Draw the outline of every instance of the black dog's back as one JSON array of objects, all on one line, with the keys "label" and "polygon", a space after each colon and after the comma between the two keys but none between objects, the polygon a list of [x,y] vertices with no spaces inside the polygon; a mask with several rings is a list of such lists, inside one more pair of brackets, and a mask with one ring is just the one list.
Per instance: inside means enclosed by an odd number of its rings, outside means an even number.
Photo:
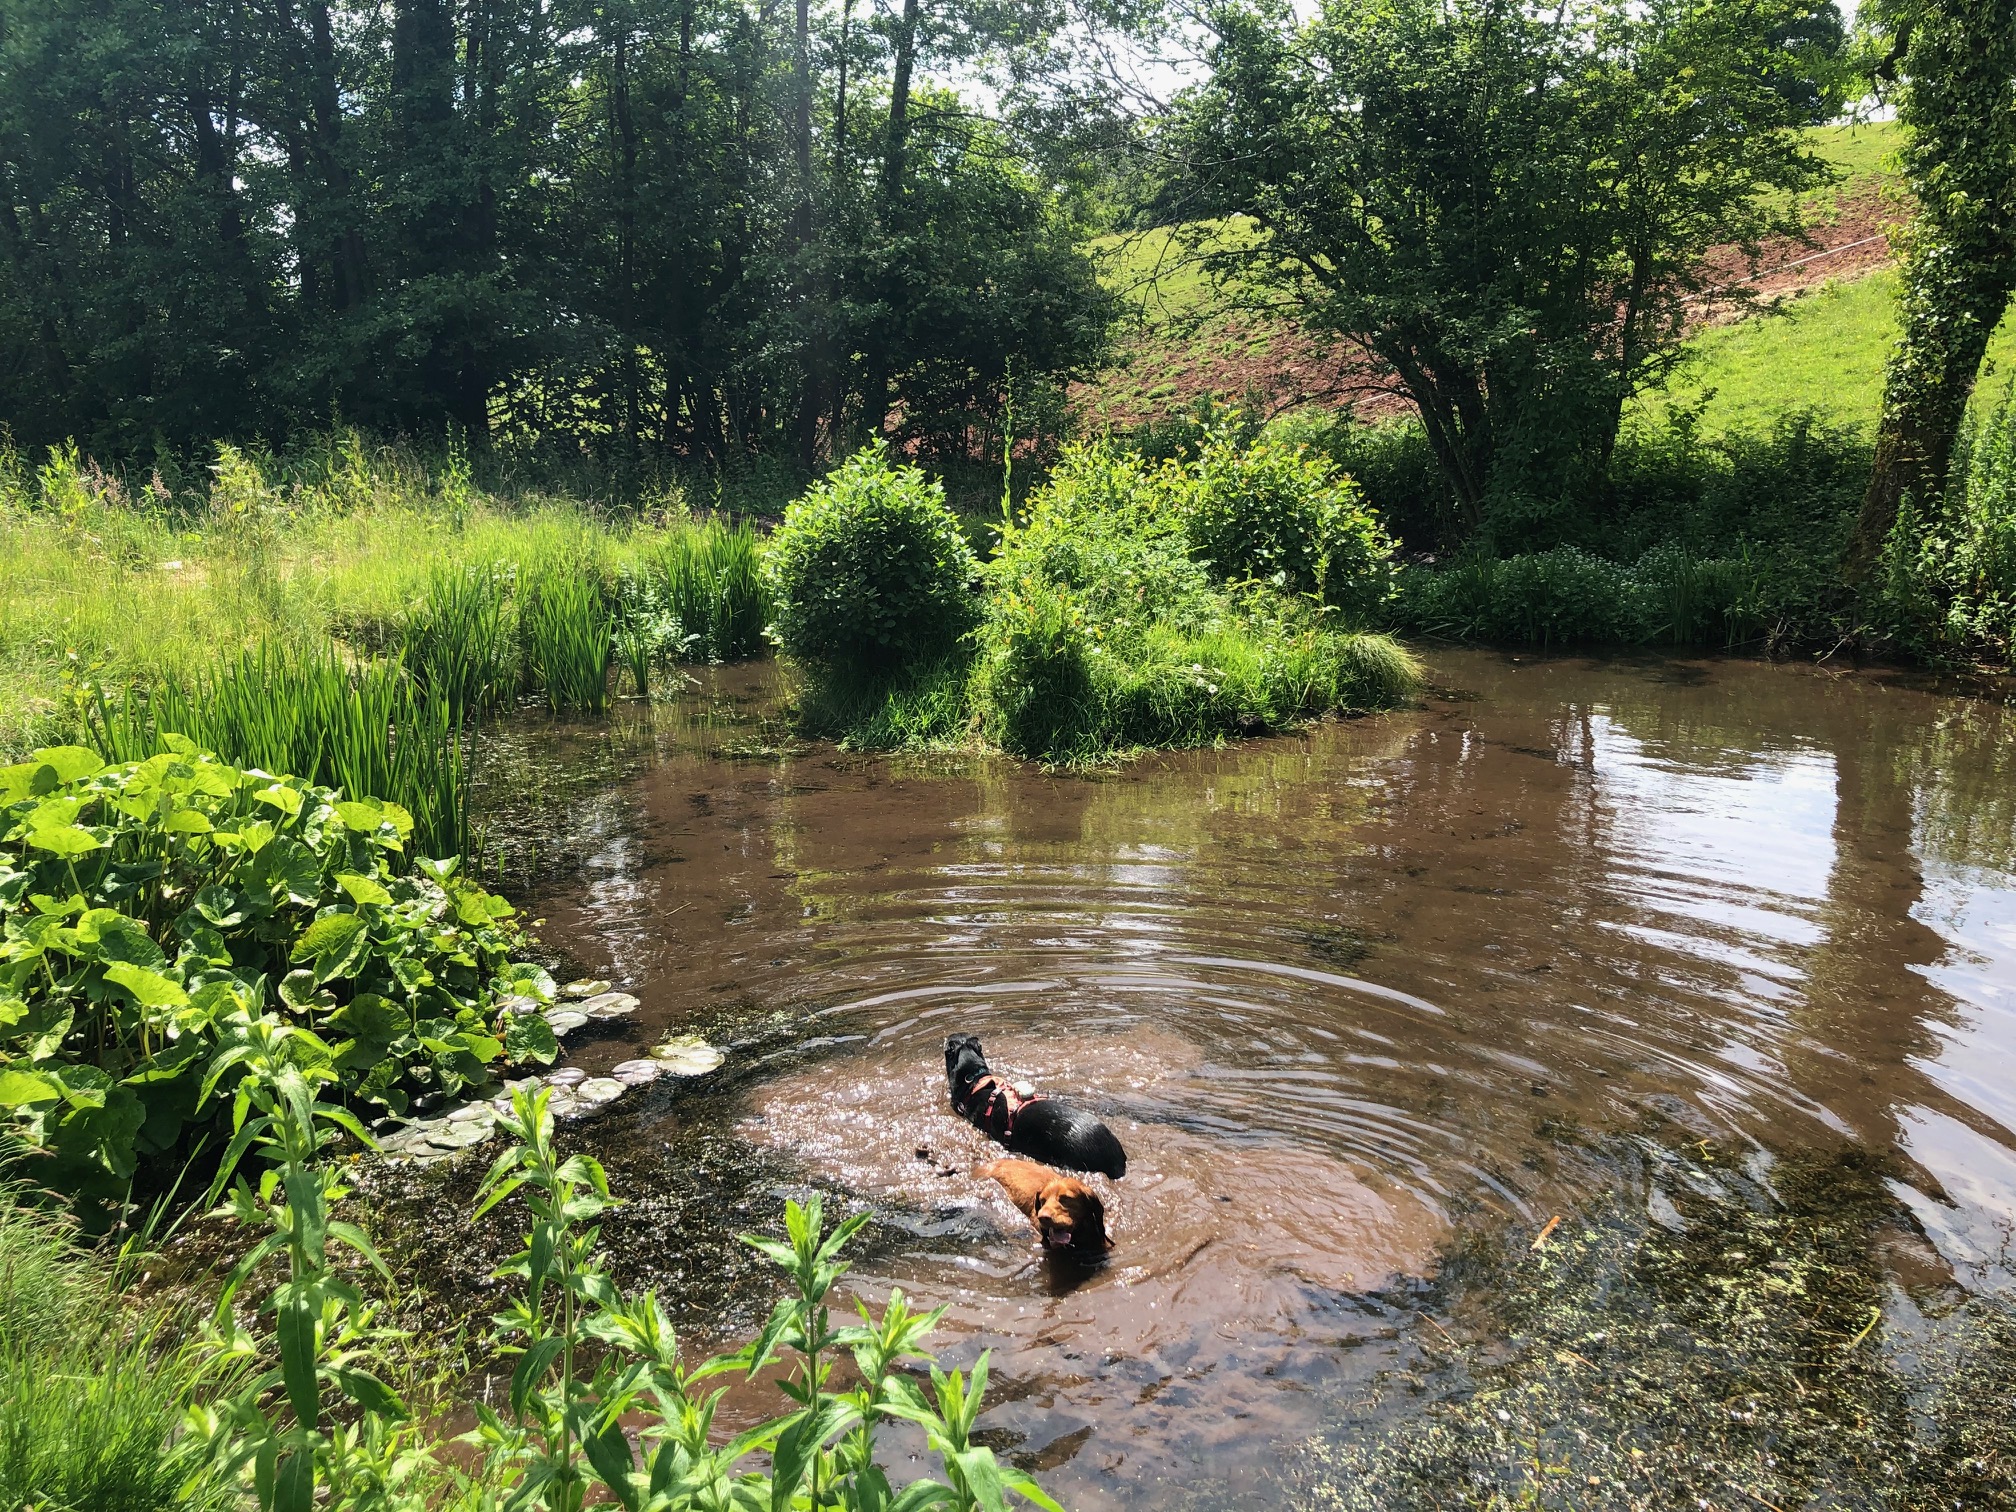
[{"label": "black dog's back", "polygon": [[1127,1157],[1118,1139],[1095,1115],[1068,1102],[1042,1095],[1020,1099],[988,1067],[977,1036],[957,1034],[946,1037],[945,1050],[947,1082],[954,1111],[1010,1150],[1047,1165],[1101,1173],[1117,1179],[1125,1175]]}]

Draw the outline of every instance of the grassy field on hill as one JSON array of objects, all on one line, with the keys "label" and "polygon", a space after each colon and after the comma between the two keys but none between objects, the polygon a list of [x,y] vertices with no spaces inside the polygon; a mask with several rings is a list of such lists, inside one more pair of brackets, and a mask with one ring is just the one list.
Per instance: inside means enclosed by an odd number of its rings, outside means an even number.
[{"label": "grassy field on hill", "polygon": [[[1107,282],[1128,299],[1134,322],[1115,365],[1077,395],[1092,428],[1123,425],[1209,397],[1234,402],[1257,400],[1276,410],[1338,403],[1352,396],[1341,363],[1285,321],[1241,307],[1235,291],[1217,288],[1184,238],[1169,227],[1108,237],[1102,244]],[[1700,406],[1706,434],[1766,425],[1782,414],[1809,407],[1842,424],[1873,425],[1880,405],[1883,363],[1895,334],[1896,276],[1889,266],[1867,270],[1866,265],[1845,277],[1831,257],[1808,262],[1792,288],[1765,293],[1756,314],[1701,330],[1691,341],[1692,359],[1666,392],[1646,397],[1640,412]],[[1816,239],[1823,248],[1863,240],[1902,213],[1888,161],[1897,144],[1896,125],[1882,122],[1816,128],[1812,134],[1818,153],[1843,176],[1835,185],[1808,196],[1806,206]],[[2016,340],[2006,324],[1993,343],[1981,394],[1999,395]],[[1359,398],[1361,412],[1374,416],[1405,409],[1391,400]],[[1808,250],[1790,246],[1776,262],[1811,256]]]}]

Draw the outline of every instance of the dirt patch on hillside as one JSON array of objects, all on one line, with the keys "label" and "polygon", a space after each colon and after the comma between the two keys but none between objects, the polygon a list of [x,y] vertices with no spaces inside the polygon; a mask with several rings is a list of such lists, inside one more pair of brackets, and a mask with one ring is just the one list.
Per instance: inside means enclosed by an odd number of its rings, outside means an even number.
[{"label": "dirt patch on hillside", "polygon": [[[1362,418],[1375,419],[1407,413],[1411,405],[1379,365],[1347,344],[1328,342],[1282,319],[1252,312],[1212,309],[1189,315],[1151,314],[1122,340],[1116,362],[1095,380],[1074,386],[1072,397],[1094,429],[1126,429],[1158,416],[1186,411],[1206,400],[1239,404],[1268,416],[1303,408],[1350,409]],[[1890,235],[1899,218],[1898,206],[1877,186],[1843,194],[1815,218],[1806,239],[1776,238],[1764,243],[1754,264],[1739,246],[1718,247],[1704,260],[1720,296],[1701,300],[1694,323],[1705,326],[1746,318],[1759,309],[1828,283],[1856,279],[1892,260]]]}]

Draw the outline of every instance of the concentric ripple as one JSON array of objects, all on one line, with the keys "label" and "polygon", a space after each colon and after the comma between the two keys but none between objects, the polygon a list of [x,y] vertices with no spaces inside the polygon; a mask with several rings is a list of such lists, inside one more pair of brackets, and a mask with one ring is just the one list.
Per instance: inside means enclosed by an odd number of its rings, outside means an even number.
[{"label": "concentric ripple", "polygon": [[[1437,677],[1462,689],[1407,713],[1079,777],[983,760],[858,757],[823,748],[726,760],[763,696],[758,672],[723,672],[661,736],[626,823],[609,827],[605,794],[586,865],[543,893],[544,934],[644,1001],[633,1033],[590,1048],[591,1071],[681,1028],[748,1046],[732,1120],[739,1137],[872,1204],[917,1243],[856,1277],[871,1296],[894,1284],[948,1306],[955,1358],[995,1346],[1008,1395],[986,1421],[1074,1505],[1163,1505],[1207,1469],[1223,1500],[1263,1502],[1268,1447],[1306,1427],[1310,1384],[1349,1375],[1453,1238],[1472,1228],[1541,1222],[1586,1200],[1602,1168],[1568,1156],[1582,1136],[1634,1131],[1746,1153],[1852,1141],[1902,1154],[1925,1229],[1965,1280],[2006,1273],[2016,1180],[2008,1078],[1983,1071],[2016,1046],[2014,734],[2005,712],[1881,682],[1761,665],[1539,663],[1468,653],[1436,657]],[[1119,1247],[1095,1275],[1046,1271],[1023,1220],[970,1167],[993,1148],[945,1110],[940,1046],[952,1030],[978,1034],[995,1064],[1097,1109],[1128,1145],[1129,1177],[1104,1189]]]}]

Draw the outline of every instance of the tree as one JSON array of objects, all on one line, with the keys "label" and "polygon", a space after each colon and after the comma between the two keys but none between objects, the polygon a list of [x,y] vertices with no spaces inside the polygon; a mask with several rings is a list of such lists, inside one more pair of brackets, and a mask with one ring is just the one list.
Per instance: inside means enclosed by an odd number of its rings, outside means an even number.
[{"label": "tree", "polygon": [[1353,347],[1417,407],[1465,530],[1484,523],[1487,504],[1587,488],[1606,469],[1626,401],[1673,369],[1686,323],[1705,304],[1727,296],[1701,261],[1709,247],[1733,243],[1754,256],[1763,236],[1796,232],[1796,193],[1824,177],[1795,130],[1814,117],[1813,88],[1829,76],[1802,21],[1815,14],[1810,0],[1667,0],[1536,9],[1513,0],[1330,0],[1299,29],[1277,10],[1221,9],[1209,82],[1190,96],[1172,135],[1183,168],[1184,214],[1240,218],[1198,229],[1205,256],[1263,300]]},{"label": "tree", "polygon": [[1917,212],[1904,234],[1899,338],[1888,363],[1874,464],[1847,561],[1850,579],[1865,575],[1885,544],[1906,496],[1928,498],[1944,491],[1953,447],[1988,344],[2016,289],[2016,9],[2004,0],[1899,0],[1874,13],[1877,32],[1892,44],[1881,74],[1902,76],[1897,115],[1907,132],[1900,160]]},{"label": "tree", "polygon": [[107,457],[269,439],[342,417],[377,431],[438,436],[451,427],[508,444],[632,465],[651,456],[720,464],[765,451],[808,468],[893,414],[908,440],[943,449],[984,428],[1010,359],[1020,385],[1058,388],[1097,354],[1112,307],[1092,278],[1075,197],[1002,120],[1001,91],[985,110],[930,83],[934,72],[1020,51],[1019,100],[1060,65],[1053,32],[1097,0],[911,0],[883,8],[836,0],[176,0],[0,0],[0,411],[22,444],[77,440]]}]

